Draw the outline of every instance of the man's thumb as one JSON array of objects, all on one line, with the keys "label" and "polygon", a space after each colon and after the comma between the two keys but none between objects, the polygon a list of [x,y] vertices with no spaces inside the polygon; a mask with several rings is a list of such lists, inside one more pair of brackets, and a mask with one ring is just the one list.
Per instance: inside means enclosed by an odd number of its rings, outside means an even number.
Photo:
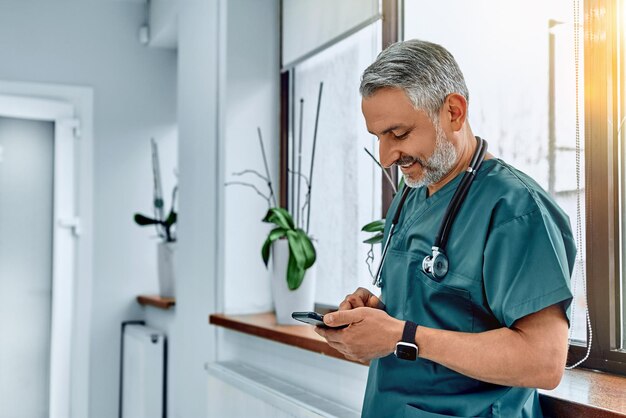
[{"label": "man's thumb", "polygon": [[324,321],[326,325],[333,327],[350,324],[357,321],[361,319],[361,310],[364,308],[354,308],[356,309],[348,310],[338,311],[324,315]]}]

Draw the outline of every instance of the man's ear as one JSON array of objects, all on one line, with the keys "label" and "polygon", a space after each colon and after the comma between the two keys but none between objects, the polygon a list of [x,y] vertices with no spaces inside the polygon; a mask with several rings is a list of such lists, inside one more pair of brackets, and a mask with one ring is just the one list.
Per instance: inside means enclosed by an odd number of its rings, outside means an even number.
[{"label": "man's ear", "polygon": [[461,95],[457,93],[452,93],[447,96],[442,107],[442,114],[440,115],[449,125],[451,130],[455,132],[461,130],[466,120],[467,114],[467,100]]}]

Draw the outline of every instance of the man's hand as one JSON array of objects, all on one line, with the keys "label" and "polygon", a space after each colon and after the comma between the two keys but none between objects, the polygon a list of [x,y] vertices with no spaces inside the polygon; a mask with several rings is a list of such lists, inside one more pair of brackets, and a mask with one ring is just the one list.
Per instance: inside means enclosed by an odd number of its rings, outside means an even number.
[{"label": "man's hand", "polygon": [[324,321],[328,326],[333,327],[344,325],[350,325],[346,328],[337,330],[316,327],[315,331],[327,340],[330,346],[342,353],[348,359],[365,363],[374,358],[383,357],[393,352],[396,344],[401,339],[404,326],[404,322],[390,316],[382,310],[369,307],[357,307],[324,315]]},{"label": "man's hand", "polygon": [[339,306],[339,311],[355,309],[361,307],[367,307],[385,310],[385,306],[380,299],[365,288],[359,287],[355,292],[346,296],[344,300]]}]

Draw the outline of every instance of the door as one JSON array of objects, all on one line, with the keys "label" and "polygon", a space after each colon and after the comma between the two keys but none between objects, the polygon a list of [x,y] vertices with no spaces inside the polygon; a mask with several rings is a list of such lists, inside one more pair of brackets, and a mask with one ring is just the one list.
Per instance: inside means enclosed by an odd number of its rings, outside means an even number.
[{"label": "door", "polygon": [[0,117],[0,418],[14,418],[48,417],[49,411],[52,304],[54,182],[55,126],[53,122]]}]

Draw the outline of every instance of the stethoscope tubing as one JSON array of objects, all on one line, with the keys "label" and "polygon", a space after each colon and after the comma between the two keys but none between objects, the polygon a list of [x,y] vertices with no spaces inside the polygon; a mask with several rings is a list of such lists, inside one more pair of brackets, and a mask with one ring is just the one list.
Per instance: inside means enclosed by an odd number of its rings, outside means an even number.
[{"label": "stethoscope tubing", "polygon": [[380,287],[381,279],[381,274],[383,265],[386,258],[387,253],[391,238],[395,232],[395,228],[399,220],[400,213],[406,199],[411,188],[405,185],[402,194],[399,204],[391,224],[388,236],[384,246],[380,262],[375,276],[372,284]]},{"label": "stethoscope tubing", "polygon": [[[460,208],[462,205],[473,181],[484,160],[487,150],[488,145],[486,141],[479,137],[475,137],[478,143],[469,165],[447,208],[441,223],[433,245],[433,255],[438,254],[442,255],[447,260],[445,256],[445,250],[452,225]],[[411,188],[405,185],[401,198],[393,218],[387,238],[383,250],[380,262],[372,284],[381,287],[381,279],[382,269],[387,256],[388,249],[402,210],[404,203]]]},{"label": "stethoscope tubing", "polygon": [[486,141],[478,137],[478,149],[474,154],[469,166],[464,175],[451,200],[451,202],[448,206],[445,213],[437,235],[434,242],[433,247],[438,247],[442,252],[446,247],[450,231],[459,209],[463,203],[476,174],[481,166],[487,151]]}]

